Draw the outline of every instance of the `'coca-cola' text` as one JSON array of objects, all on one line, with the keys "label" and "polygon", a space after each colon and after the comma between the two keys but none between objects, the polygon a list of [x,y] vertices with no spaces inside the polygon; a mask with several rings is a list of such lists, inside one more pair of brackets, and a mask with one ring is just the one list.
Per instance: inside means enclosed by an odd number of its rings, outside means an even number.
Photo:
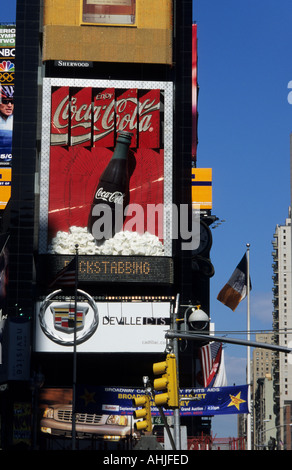
[{"label": "'coca-cola' text", "polygon": [[[77,92],[72,92],[69,86],[52,93],[51,140],[52,145],[67,145],[68,141],[72,145],[102,145],[109,146],[113,145],[114,132],[127,131],[134,133],[132,147],[142,146],[145,148],[160,148],[160,129],[163,116],[161,90],[153,90],[141,91],[136,89],[120,90],[112,88],[104,90],[95,89],[90,87],[84,88]],[[60,144],[60,140],[53,137],[65,133],[69,136],[74,134],[74,139],[64,139]],[[111,140],[107,137],[112,135]]]},{"label": "'coca-cola' text", "polygon": [[102,187],[98,189],[95,194],[95,198],[96,200],[100,199],[107,202],[115,204],[123,204],[125,194],[122,193],[118,191],[114,192],[111,192],[105,191]]}]

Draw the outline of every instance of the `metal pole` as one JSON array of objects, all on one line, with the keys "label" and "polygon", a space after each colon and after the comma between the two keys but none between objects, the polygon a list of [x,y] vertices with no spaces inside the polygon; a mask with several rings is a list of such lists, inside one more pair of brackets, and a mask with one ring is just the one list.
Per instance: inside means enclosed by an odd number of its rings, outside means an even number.
[{"label": "metal pole", "polygon": [[74,329],[73,352],[73,387],[72,408],[72,450],[76,450],[76,395],[77,361],[77,298],[78,276],[78,245],[75,245],[76,250],[75,263],[75,281],[74,304]]},{"label": "metal pole", "polygon": [[287,354],[292,353],[292,349],[282,346],[275,345],[267,343],[263,343],[259,342],[243,340],[232,338],[223,337],[214,335],[199,333],[180,333],[173,331],[166,331],[165,337],[169,339],[175,338],[186,339],[196,341],[200,341],[211,342],[215,341],[224,343],[235,344],[243,346],[252,346],[264,349],[274,350],[274,351],[286,353]]},{"label": "metal pole", "polygon": [[[181,450],[181,443],[180,420],[180,408],[176,409],[174,409],[174,438],[176,449],[177,450]],[[178,346],[178,342],[177,338],[174,338],[173,344],[173,348],[176,359],[177,369],[177,381],[179,385],[179,367]],[[177,319],[179,304],[179,294],[177,294],[175,307],[173,315],[173,325],[174,331],[177,331]]]},{"label": "metal pole", "polygon": [[[247,342],[251,341],[250,340],[250,279],[249,258],[249,249],[250,245],[248,242],[247,247]],[[248,344],[247,349],[247,374],[248,396],[248,400],[249,408],[251,405],[251,392],[250,387],[251,387],[250,352],[250,347]],[[251,450],[251,411],[250,409],[247,415],[247,450]]]},{"label": "metal pole", "polygon": [[170,429],[166,418],[164,414],[163,410],[161,406],[158,406],[158,408],[159,412],[164,424],[169,440],[173,450],[177,450],[176,447],[175,441],[174,440]]}]

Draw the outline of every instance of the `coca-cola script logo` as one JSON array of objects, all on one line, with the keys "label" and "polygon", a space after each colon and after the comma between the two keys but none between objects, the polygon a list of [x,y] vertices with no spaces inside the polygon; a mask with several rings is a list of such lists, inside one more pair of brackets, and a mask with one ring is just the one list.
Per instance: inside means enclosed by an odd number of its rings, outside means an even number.
[{"label": "coca-cola script logo", "polygon": [[[109,105],[97,106],[94,107],[94,125],[101,117],[101,126],[102,124],[101,136],[102,138],[102,130],[109,132],[113,131],[115,123],[114,120],[114,112],[116,112],[116,126],[118,131],[128,130],[131,131],[137,129],[137,119],[138,111],[140,116],[138,128],[139,133],[148,131],[153,124],[151,122],[154,111],[159,110],[160,103],[158,102],[147,100],[138,107],[137,100],[132,98],[117,100],[115,110],[115,102],[112,100]],[[98,127],[94,126],[94,130],[98,132],[101,130]],[[129,105],[135,103],[131,110]]]},{"label": "coca-cola script logo", "polygon": [[69,95],[66,95],[58,105],[53,116],[53,120],[52,120],[55,127],[60,130],[65,128],[68,127],[69,107]]},{"label": "coca-cola script logo", "polygon": [[122,193],[117,191],[115,192],[110,192],[104,191],[104,189],[102,187],[97,190],[95,195],[95,199],[100,199],[104,201],[116,204],[123,204],[125,194]]},{"label": "coca-cola script logo", "polygon": [[[158,146],[158,139],[153,145],[153,139],[159,132],[160,111],[161,106],[160,99],[160,90],[150,90],[140,95],[138,90],[129,89],[123,92],[113,89],[98,91],[88,88],[82,90],[90,91],[90,97],[84,102],[86,94],[81,94],[82,98],[70,97],[70,91],[68,87],[64,87],[64,93],[52,95],[52,133],[64,133],[65,128],[69,133],[69,130],[80,133],[87,133],[90,127],[92,135],[92,140],[96,143],[115,131],[127,131],[141,134],[148,135],[150,140],[149,147],[153,148]],[[80,138],[77,142],[72,141],[70,145],[76,145],[81,142]]]}]

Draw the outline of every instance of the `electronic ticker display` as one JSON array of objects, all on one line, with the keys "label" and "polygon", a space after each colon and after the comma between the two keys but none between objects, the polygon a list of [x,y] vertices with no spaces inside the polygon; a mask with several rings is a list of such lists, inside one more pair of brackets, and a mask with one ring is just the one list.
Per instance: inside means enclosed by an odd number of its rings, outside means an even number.
[{"label": "electronic ticker display", "polygon": [[[89,283],[105,282],[118,283],[130,282],[135,283],[148,283],[153,284],[157,283],[166,285],[173,283],[173,259],[169,257],[122,256],[108,256],[78,255],[78,282]],[[39,268],[39,276],[44,278],[39,280],[48,283],[57,275],[60,270],[70,263],[74,257],[69,255],[40,255],[38,264]],[[47,278],[48,272],[52,279]]]}]

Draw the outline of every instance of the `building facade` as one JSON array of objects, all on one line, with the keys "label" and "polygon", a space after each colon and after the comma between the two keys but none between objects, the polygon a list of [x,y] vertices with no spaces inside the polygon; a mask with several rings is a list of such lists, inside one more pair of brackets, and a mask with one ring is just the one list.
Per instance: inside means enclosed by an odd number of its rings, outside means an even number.
[{"label": "building facade", "polygon": [[[272,243],[273,247],[272,257],[273,255],[273,322],[274,342],[285,347],[291,347],[292,336],[291,331],[292,324],[291,309],[291,210],[289,207],[289,213],[284,225],[277,225]],[[273,373],[274,393],[275,413],[277,417],[276,425],[277,429],[277,442],[281,442],[285,447],[285,441],[284,437],[287,431],[291,433],[291,428],[285,419],[286,414],[286,407],[290,408],[292,393],[292,366],[286,354],[274,353]]]},{"label": "building facade", "polygon": [[[254,348],[252,355],[252,384],[253,406],[253,439],[254,449],[266,447],[268,441],[266,433],[266,429],[275,428],[270,432],[275,438],[276,431],[273,398],[273,389],[272,372],[274,356],[274,352],[272,350],[260,348]],[[273,333],[258,333],[255,338],[258,343],[267,343],[272,344],[273,340]]]},{"label": "building facade", "polygon": [[[272,350],[267,349],[255,348],[252,354],[252,383],[256,384],[258,379],[268,376],[271,376],[272,372],[272,365],[274,353]],[[267,343],[272,344],[273,336],[271,333],[257,333],[255,336],[256,342],[263,343]]]},{"label": "building facade", "polygon": [[[4,311],[12,326],[22,332],[22,346],[30,355],[30,367],[20,386],[13,376],[3,401],[2,418],[2,444],[4,448],[18,443],[47,448],[52,444],[48,423],[43,424],[41,438],[38,405],[53,401],[52,391],[57,389],[58,405],[71,405],[70,389],[74,383],[72,329],[72,309],[78,307],[77,346],[77,383],[96,387],[143,387],[143,376],[152,376],[152,364],[165,357],[165,329],[170,327],[176,300],[179,293],[179,315],[182,319],[187,306],[199,304],[209,314],[209,281],[213,271],[209,256],[212,241],[208,225],[212,220],[208,193],[208,208],[198,214],[205,219],[208,243],[193,252],[182,223],[180,233],[174,233],[174,216],[183,216],[192,219],[192,197],[197,204],[200,200],[192,190],[192,171],[196,166],[196,86],[193,62],[196,52],[196,37],[192,17],[192,0],[158,2],[153,0],[113,0],[110,5],[100,0],[24,0],[17,3],[16,22],[15,107],[14,120],[11,198],[3,216],[3,231],[9,230],[9,281]],[[118,131],[131,131],[132,139],[129,154],[129,191],[136,209],[163,206],[162,227],[156,226],[149,232],[155,237],[157,252],[148,254],[144,239],[126,252],[101,251],[82,251],[84,232],[79,232],[78,239],[61,241],[59,234],[76,235],[76,228],[86,228],[88,215],[99,178],[114,151]],[[185,350],[180,372],[180,386],[194,386],[196,381],[195,356],[197,345],[190,344]],[[78,289],[52,287],[51,282],[74,258],[77,262]],[[13,417],[21,409],[25,420],[30,414],[33,409],[32,436],[17,442]],[[190,434],[210,433],[210,420],[197,417],[185,420]],[[133,232],[139,234],[138,225],[145,234],[148,220],[144,213],[135,222]],[[23,328],[28,322],[31,338]],[[168,207],[181,209],[175,215]],[[124,420],[116,417],[119,424]]]}]

